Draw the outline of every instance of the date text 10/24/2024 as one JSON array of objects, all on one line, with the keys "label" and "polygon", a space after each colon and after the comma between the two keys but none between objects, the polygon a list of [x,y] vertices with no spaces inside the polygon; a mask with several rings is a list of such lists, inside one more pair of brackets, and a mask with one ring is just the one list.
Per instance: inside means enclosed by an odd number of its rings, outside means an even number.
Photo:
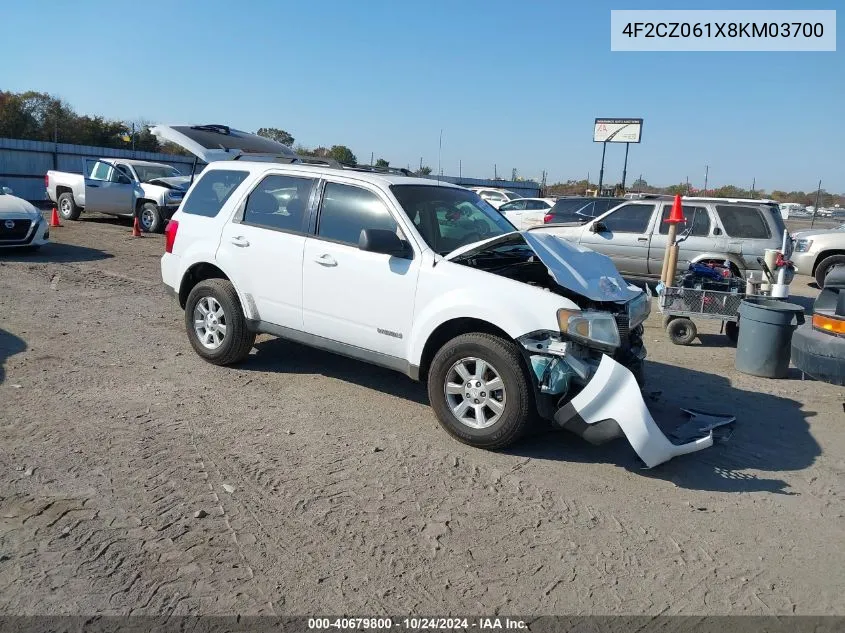
[{"label": "date text 10/24/2024", "polygon": [[457,618],[453,617],[407,617],[394,619],[390,618],[363,618],[338,617],[334,618],[308,618],[307,626],[309,630],[329,630],[333,629],[386,631],[395,629],[415,631],[430,630],[455,630],[459,631],[474,630],[527,630],[528,626],[526,622],[520,619],[504,617]]}]

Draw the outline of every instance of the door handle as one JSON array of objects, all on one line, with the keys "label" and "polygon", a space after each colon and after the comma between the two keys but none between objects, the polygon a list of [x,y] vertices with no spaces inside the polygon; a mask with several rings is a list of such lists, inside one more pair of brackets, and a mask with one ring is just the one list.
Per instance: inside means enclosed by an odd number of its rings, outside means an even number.
[{"label": "door handle", "polygon": [[234,245],[240,247],[248,247],[250,242],[242,236],[231,237],[230,241]]},{"label": "door handle", "polygon": [[336,261],[330,254],[324,254],[316,258],[315,257],[315,262],[323,266],[332,267],[337,265]]},{"label": "door handle", "polygon": [[95,184],[89,184],[88,187],[95,188],[99,188],[99,185]]},{"label": "door handle", "polygon": [[648,238],[646,237],[638,237],[637,240],[639,242],[647,242],[648,240]]}]

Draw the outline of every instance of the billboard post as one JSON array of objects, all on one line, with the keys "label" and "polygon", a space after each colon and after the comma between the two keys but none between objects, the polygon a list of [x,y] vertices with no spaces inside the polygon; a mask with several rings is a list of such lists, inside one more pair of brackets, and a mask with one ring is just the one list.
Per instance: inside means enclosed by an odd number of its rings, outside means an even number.
[{"label": "billboard post", "polygon": [[623,196],[626,190],[625,189],[627,169],[628,155],[630,143],[626,142],[626,146],[624,164],[623,168],[622,181],[621,186]]},{"label": "billboard post", "polygon": [[625,161],[623,169],[622,186],[624,191],[627,172],[627,162],[630,143],[640,143],[643,122],[643,118],[596,118],[594,124],[594,141],[603,143],[601,170],[597,195],[600,196],[603,188],[603,175],[606,149],[607,143],[626,143]]},{"label": "billboard post", "polygon": [[605,162],[605,156],[607,143],[606,140],[603,144],[601,165],[599,181],[596,193],[596,197],[600,197],[602,189],[603,181],[604,166]]}]

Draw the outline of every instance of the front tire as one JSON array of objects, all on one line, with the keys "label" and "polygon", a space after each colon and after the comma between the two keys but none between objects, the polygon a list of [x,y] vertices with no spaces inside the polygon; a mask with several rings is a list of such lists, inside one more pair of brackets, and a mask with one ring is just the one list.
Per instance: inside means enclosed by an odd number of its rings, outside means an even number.
[{"label": "front tire", "polygon": [[835,266],[841,264],[845,264],[845,255],[832,255],[822,260],[817,266],[814,277],[819,288],[824,288],[825,279],[830,270]]},{"label": "front tire", "polygon": [[81,213],[81,209],[76,204],[72,192],[65,192],[60,195],[57,202],[58,212],[61,217],[66,220],[77,220]]},{"label": "front tire", "polygon": [[164,226],[164,219],[159,208],[156,204],[150,202],[146,202],[139,208],[139,224],[142,231],[150,233],[162,233]]},{"label": "front tire", "polygon": [[249,330],[235,289],[228,280],[218,279],[208,279],[197,284],[190,292],[185,305],[185,321],[188,337],[194,350],[208,362],[218,365],[229,365],[238,363],[246,359],[253,345],[256,335]]},{"label": "front tire", "polygon": [[431,405],[440,423],[447,432],[459,441],[478,448],[499,449],[514,443],[526,432],[535,414],[532,386],[524,368],[519,350],[514,343],[493,335],[478,333],[460,335],[449,341],[436,353],[428,373],[428,394]]}]

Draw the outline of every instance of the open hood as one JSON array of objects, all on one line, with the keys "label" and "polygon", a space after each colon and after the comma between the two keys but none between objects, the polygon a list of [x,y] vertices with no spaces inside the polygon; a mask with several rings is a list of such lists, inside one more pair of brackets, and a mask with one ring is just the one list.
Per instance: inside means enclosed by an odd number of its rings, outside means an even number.
[{"label": "open hood", "polygon": [[444,257],[448,260],[510,242],[515,243],[522,241],[528,245],[547,268],[557,284],[591,300],[601,302],[626,302],[638,296],[643,291],[629,285],[622,277],[609,257],[583,247],[571,243],[550,233],[523,231],[510,233],[459,248]]},{"label": "open hood", "polygon": [[147,181],[143,184],[148,184],[160,186],[171,189],[186,191],[190,184],[191,180],[191,176],[176,176],[172,177],[166,177],[154,178]]},{"label": "open hood", "polygon": [[251,159],[284,158],[297,158],[297,154],[289,147],[271,139],[234,129],[224,125],[207,124],[205,125],[178,125],[174,126],[158,125],[150,128],[151,133],[163,140],[176,144],[193,154],[206,163],[223,160]]}]

